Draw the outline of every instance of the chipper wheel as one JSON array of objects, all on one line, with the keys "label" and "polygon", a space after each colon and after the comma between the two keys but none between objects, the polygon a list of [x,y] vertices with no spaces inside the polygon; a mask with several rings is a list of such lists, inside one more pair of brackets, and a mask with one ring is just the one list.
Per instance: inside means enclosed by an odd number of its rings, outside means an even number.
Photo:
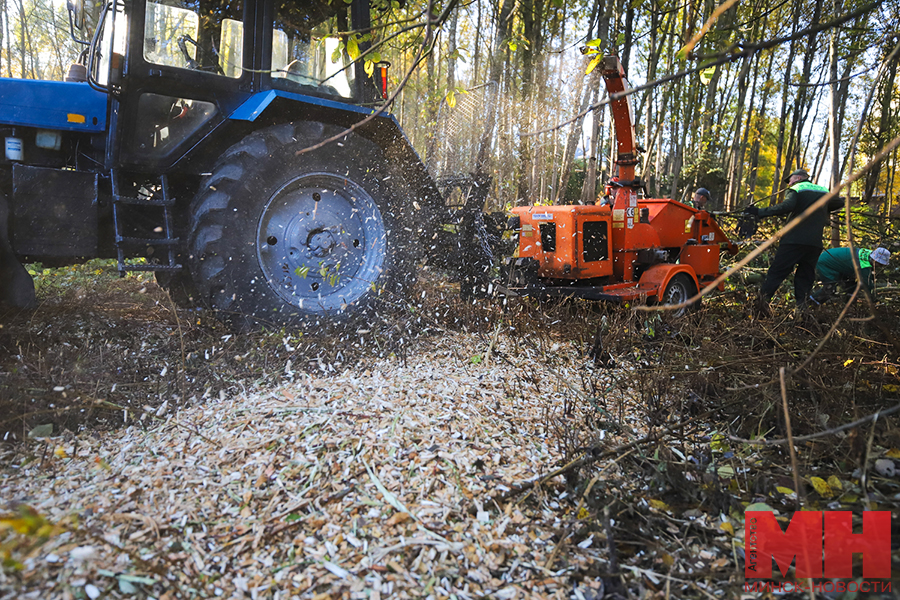
[{"label": "chipper wheel", "polygon": [[[697,293],[697,289],[691,277],[684,273],[680,273],[673,276],[667,285],[662,297],[661,304],[668,305],[682,304]],[[681,317],[685,315],[689,312],[700,308],[700,301],[697,301],[692,304],[669,312],[675,317]]]},{"label": "chipper wheel", "polygon": [[310,122],[278,125],[253,133],[224,153],[193,201],[189,265],[201,301],[218,310],[226,320],[260,324],[313,324],[367,318],[406,291],[415,280],[411,218],[412,204],[403,192],[399,175],[393,177],[377,145],[352,133],[323,147],[302,154],[298,153],[342,131],[336,127]]}]

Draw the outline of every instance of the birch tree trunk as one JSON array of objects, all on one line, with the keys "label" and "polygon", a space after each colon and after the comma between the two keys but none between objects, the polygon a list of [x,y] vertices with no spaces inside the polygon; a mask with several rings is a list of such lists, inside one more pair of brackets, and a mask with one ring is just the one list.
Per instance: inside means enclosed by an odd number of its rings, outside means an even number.
[{"label": "birch tree trunk", "polygon": [[[781,110],[776,147],[776,156],[771,194],[768,205],[775,203],[780,187],[782,176],[782,162],[789,106],[788,97],[797,42],[792,41],[789,46],[789,51],[782,83]],[[791,35],[795,34],[800,27],[800,18],[802,3],[796,2],[793,7]]]}]

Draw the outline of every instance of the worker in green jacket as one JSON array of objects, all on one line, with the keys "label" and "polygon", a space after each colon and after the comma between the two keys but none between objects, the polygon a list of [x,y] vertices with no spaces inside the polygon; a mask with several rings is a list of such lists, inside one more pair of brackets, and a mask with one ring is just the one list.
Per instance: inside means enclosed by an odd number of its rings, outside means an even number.
[{"label": "worker in green jacket", "polygon": [[[758,313],[769,314],[769,302],[783,281],[794,271],[795,302],[799,313],[805,308],[815,279],[817,261],[823,247],[823,231],[829,222],[829,212],[840,208],[843,204],[841,198],[835,197],[783,236],[760,290],[760,294],[755,308]],[[744,209],[744,213],[756,217],[765,217],[789,214],[789,220],[795,220],[814,203],[829,192],[828,188],[811,183],[807,172],[801,168],[790,174],[784,202],[776,205],[762,208],[751,206]]]},{"label": "worker in green jacket", "polygon": [[[856,278],[851,251],[849,247],[827,249],[819,256],[817,264],[817,272],[824,286],[812,297],[816,302],[823,303],[829,299],[835,294],[838,284],[842,285],[844,291],[850,293],[855,287]],[[890,252],[882,246],[873,250],[856,248],[860,273],[862,280],[870,294],[874,294],[874,270],[888,264],[890,259]]]}]

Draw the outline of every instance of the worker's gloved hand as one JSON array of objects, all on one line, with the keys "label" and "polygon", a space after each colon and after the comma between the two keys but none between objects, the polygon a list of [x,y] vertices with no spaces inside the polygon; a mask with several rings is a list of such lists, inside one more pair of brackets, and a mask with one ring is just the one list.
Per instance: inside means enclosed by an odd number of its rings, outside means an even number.
[{"label": "worker's gloved hand", "polygon": [[754,217],[758,217],[759,213],[759,208],[756,206],[749,206],[744,209],[743,213]]}]

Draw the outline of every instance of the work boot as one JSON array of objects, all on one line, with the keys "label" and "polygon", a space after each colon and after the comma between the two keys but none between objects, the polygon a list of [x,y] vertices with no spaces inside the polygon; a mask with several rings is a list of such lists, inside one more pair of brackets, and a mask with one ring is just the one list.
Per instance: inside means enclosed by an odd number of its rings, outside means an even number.
[{"label": "work boot", "polygon": [[823,304],[832,298],[836,291],[836,283],[832,282],[823,283],[823,287],[810,296],[812,300],[813,300],[818,304]]},{"label": "work boot", "polygon": [[795,326],[811,329],[817,328],[818,324],[808,303],[799,305],[795,308],[793,322]]},{"label": "work boot", "polygon": [[751,313],[753,317],[758,319],[771,317],[771,311],[768,299],[761,294],[759,294],[755,299],[751,308]]}]

